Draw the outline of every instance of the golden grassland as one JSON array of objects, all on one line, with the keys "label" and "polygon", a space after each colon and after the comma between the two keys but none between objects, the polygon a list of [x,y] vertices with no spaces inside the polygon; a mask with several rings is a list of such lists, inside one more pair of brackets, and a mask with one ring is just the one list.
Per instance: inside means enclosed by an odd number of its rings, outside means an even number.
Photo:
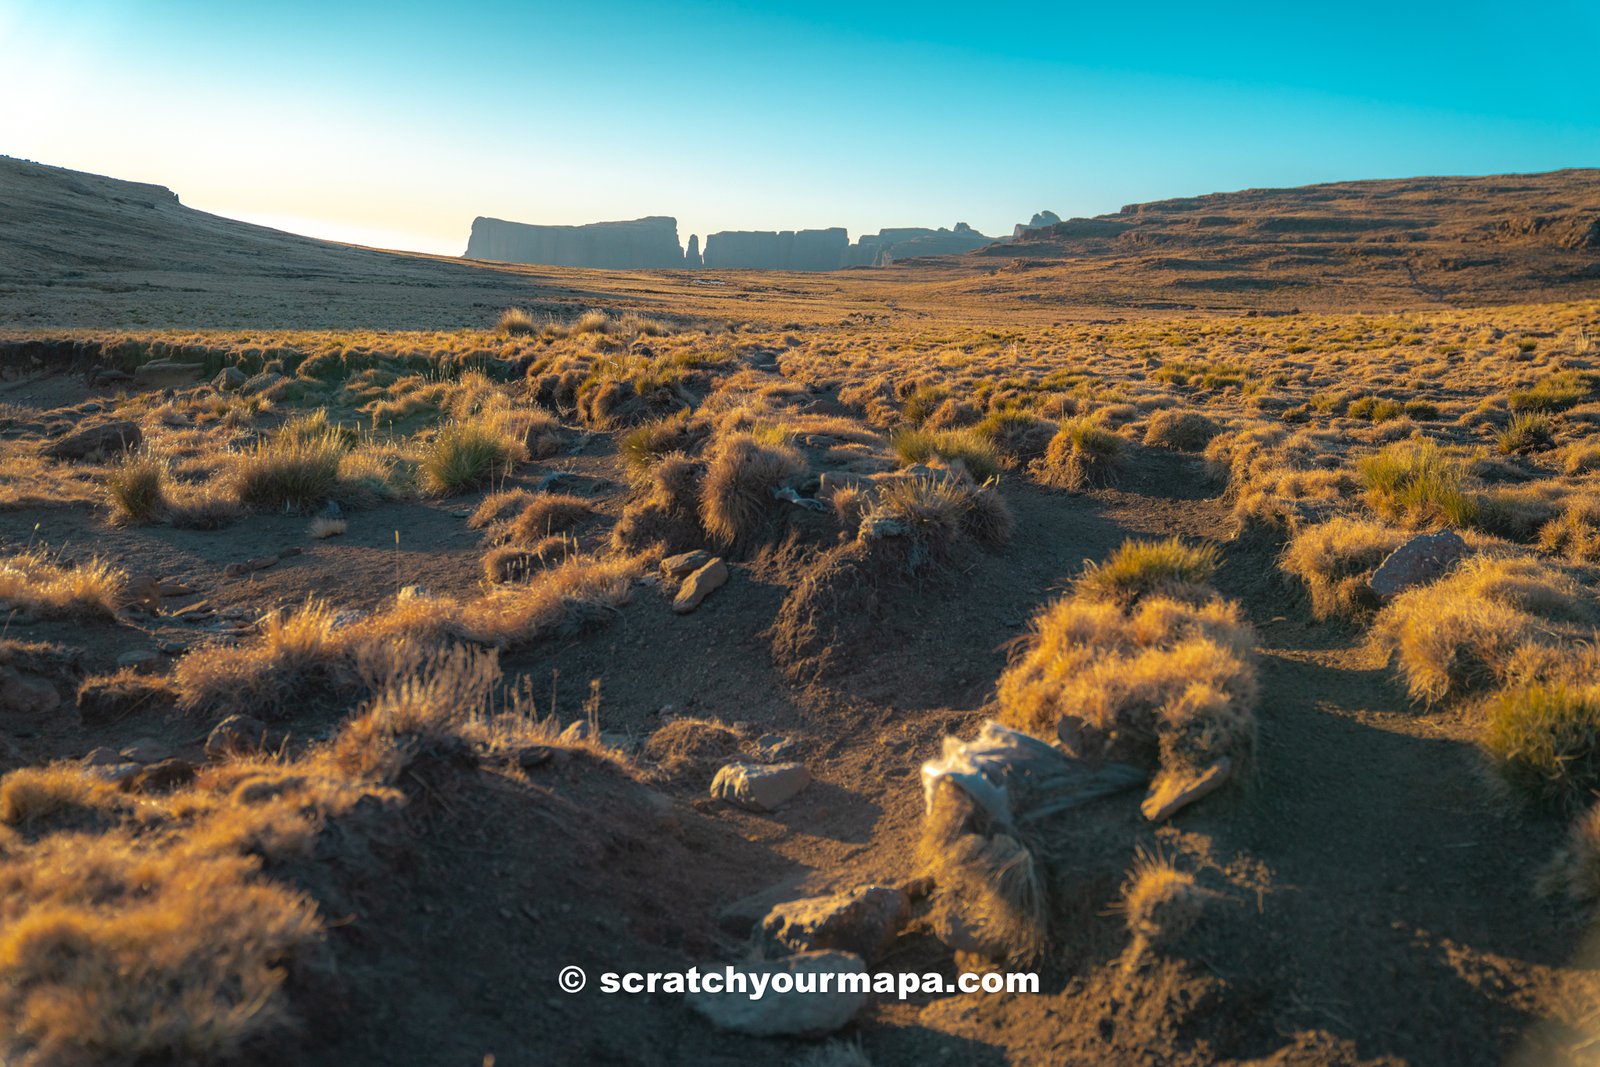
[{"label": "golden grassland", "polygon": [[[1119,484],[1147,453],[1180,451],[1201,460],[1231,504],[1235,537],[1280,541],[1279,569],[1315,616],[1363,628],[1420,706],[1457,706],[1477,724],[1485,759],[1513,798],[1575,820],[1571,844],[1543,875],[1546,888],[1584,899],[1600,893],[1600,698],[1594,686],[1600,503],[1600,305],[1592,302],[1368,315],[1152,316],[991,328],[905,316],[871,324],[727,323],[588,314],[563,323],[509,311],[496,330],[438,333],[238,332],[73,335],[128,372],[156,358],[201,363],[206,377],[193,387],[116,393],[93,416],[137,422],[143,443],[127,455],[67,464],[46,457],[51,431],[17,406],[1,409],[0,509],[92,506],[117,525],[226,531],[257,513],[305,514],[315,537],[339,537],[345,520],[317,514],[330,498],[350,508],[478,493],[468,525],[483,532],[483,584],[469,596],[405,590],[355,622],[321,600],[265,614],[249,639],[189,649],[169,677],[179,709],[209,725],[235,711],[279,720],[317,699],[349,711],[333,740],[288,757],[240,753],[172,793],[132,794],[68,764],[15,770],[0,781],[0,979],[6,1056],[35,1063],[226,1057],[293,1023],[284,968],[314,965],[327,922],[312,898],[272,872],[365,798],[390,801],[401,772],[424,753],[451,750],[517,780],[516,752],[556,742],[554,727],[516,709],[494,710],[494,656],[605,620],[663,556],[708,546],[744,559],[793,535],[819,544],[773,621],[772,655],[793,678],[818,677],[850,644],[852,611],[885,586],[946,570],[955,558],[1006,543],[1017,531],[1005,490],[1023,479],[1065,494]],[[1087,759],[1132,762],[1162,782],[1226,763],[1240,778],[1256,758],[1254,635],[1238,604],[1216,591],[1217,547],[1132,540],[1042,607],[997,687],[997,717]],[[1043,890],[1024,844],[966,833],[971,811],[935,807],[924,843],[940,876],[981,902],[995,954],[1031,959],[1046,949]],[[127,572],[114,560],[67,561],[40,544],[0,556],[0,612],[115,619],[127,603]],[[562,492],[503,487],[509,473],[596,436],[614,437],[628,470],[621,515],[600,542],[586,534],[596,503]],[[1166,858],[1144,856],[1121,893],[1129,934],[1156,947],[1202,919],[1206,893]],[[1413,532],[1456,528],[1472,554],[1446,577],[1378,605],[1364,581]],[[655,745],[662,765],[704,769],[683,719]],[[568,740],[598,760],[633,773],[597,744]]]}]

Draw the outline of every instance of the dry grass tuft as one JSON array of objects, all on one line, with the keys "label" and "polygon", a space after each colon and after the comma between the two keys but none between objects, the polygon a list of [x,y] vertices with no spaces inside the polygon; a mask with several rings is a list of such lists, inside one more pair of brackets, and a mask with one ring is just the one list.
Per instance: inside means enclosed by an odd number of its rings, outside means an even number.
[{"label": "dry grass tuft", "polygon": [[97,558],[72,566],[51,558],[43,549],[31,549],[9,557],[0,558],[0,611],[18,609],[43,617],[112,617],[122,605],[129,576],[125,571]]},{"label": "dry grass tuft", "polygon": [[1540,876],[1539,887],[1547,895],[1560,894],[1575,902],[1591,903],[1600,900],[1600,802],[1595,802],[1572,824],[1566,846],[1559,851]]},{"label": "dry grass tuft", "polygon": [[957,464],[979,482],[998,477],[1007,462],[991,439],[978,432],[975,428],[941,431],[929,431],[917,429],[902,429],[892,436],[891,445],[899,460],[906,465],[938,463],[949,465]]},{"label": "dry grass tuft", "polygon": [[501,313],[496,324],[496,331],[508,337],[532,336],[538,332],[538,325],[534,319],[526,310],[518,308],[509,308]]},{"label": "dry grass tuft", "polygon": [[496,477],[507,475],[516,464],[526,457],[526,445],[505,430],[496,419],[476,418],[465,421],[453,421],[442,426],[423,451],[418,471],[423,490],[441,497],[486,485]]},{"label": "dry grass tuft", "polygon": [[1185,451],[1202,451],[1220,431],[1218,424],[1211,418],[1199,412],[1167,409],[1154,412],[1148,422],[1143,442],[1146,446]]},{"label": "dry grass tuft", "polygon": [[125,525],[139,525],[153,522],[159,518],[165,505],[164,484],[167,474],[166,464],[150,453],[142,450],[126,453],[106,476],[106,490],[112,513],[112,521]]},{"label": "dry grass tuft", "polygon": [[1313,613],[1317,618],[1352,617],[1378,606],[1367,585],[1368,579],[1385,558],[1406,540],[1407,534],[1384,525],[1356,518],[1337,516],[1323,523],[1305,527],[1293,536],[1283,551],[1279,567],[1304,581],[1310,595]]},{"label": "dry grass tuft", "polygon": [[1175,537],[1164,540],[1127,540],[1103,563],[1089,563],[1074,586],[1080,595],[1095,599],[1108,599],[1127,605],[1151,594],[1190,599],[1203,599],[1211,595],[1205,587],[1220,564],[1220,552],[1216,545],[1187,545]]},{"label": "dry grass tuft", "polygon": [[1202,915],[1207,894],[1197,884],[1192,874],[1178,869],[1171,858],[1161,853],[1140,850],[1123,886],[1119,908],[1137,944],[1155,946],[1170,945],[1190,930]]},{"label": "dry grass tuft", "polygon": [[311,523],[308,530],[309,536],[315,539],[326,539],[342,535],[347,531],[347,522],[343,519],[339,519],[328,517],[317,517]]},{"label": "dry grass tuft", "polygon": [[526,548],[542,542],[553,535],[565,531],[594,515],[593,505],[585,499],[568,494],[545,494],[535,496],[505,528],[509,543]]},{"label": "dry grass tuft", "polygon": [[1467,478],[1465,463],[1447,454],[1431,441],[1403,441],[1388,446],[1379,452],[1362,458],[1356,466],[1367,489],[1367,501],[1380,516],[1402,522],[1413,528],[1442,524],[1458,527],[1470,527],[1477,517],[1478,501],[1466,488]]},{"label": "dry grass tuft", "polygon": [[1113,482],[1120,468],[1125,443],[1122,437],[1083,418],[1067,421],[1049,442],[1044,456],[1031,467],[1036,477],[1046,485],[1074,492],[1080,492]]},{"label": "dry grass tuft", "polygon": [[700,519],[707,533],[717,542],[726,546],[746,545],[755,536],[773,505],[772,490],[795,482],[804,474],[804,460],[792,447],[764,445],[751,432],[735,432],[719,438],[710,456],[700,493]]},{"label": "dry grass tuft", "polygon": [[1590,683],[1579,686],[1558,683],[1525,685],[1503,691],[1490,699],[1482,742],[1500,776],[1514,792],[1542,806],[1570,812],[1593,800],[1600,785],[1600,687]]}]

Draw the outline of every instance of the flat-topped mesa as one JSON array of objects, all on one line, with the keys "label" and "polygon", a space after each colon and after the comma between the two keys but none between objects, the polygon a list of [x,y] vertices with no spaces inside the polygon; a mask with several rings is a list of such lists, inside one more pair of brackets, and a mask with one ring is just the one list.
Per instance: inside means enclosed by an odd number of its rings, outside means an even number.
[{"label": "flat-topped mesa", "polygon": [[685,264],[684,252],[678,242],[676,218],[655,216],[628,221],[602,222],[583,225],[531,225],[478,216],[473,223],[465,258],[503,262],[607,269],[643,269],[682,268]]},{"label": "flat-topped mesa", "polygon": [[848,247],[848,234],[844,228],[834,228],[793,231],[721,231],[707,236],[702,259],[704,267],[727,269],[768,269],[802,271],[830,271],[843,267]]},{"label": "flat-topped mesa", "polygon": [[913,227],[884,229],[875,235],[862,235],[849,250],[845,266],[884,266],[902,259],[923,256],[957,255],[992,244],[995,239],[984,235],[959,221],[953,229],[940,228],[934,229]]}]

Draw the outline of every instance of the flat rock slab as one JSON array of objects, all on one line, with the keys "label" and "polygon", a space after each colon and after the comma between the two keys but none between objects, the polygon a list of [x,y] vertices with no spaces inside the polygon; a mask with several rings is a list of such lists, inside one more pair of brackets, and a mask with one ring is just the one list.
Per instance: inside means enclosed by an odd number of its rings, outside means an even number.
[{"label": "flat rock slab", "polygon": [[718,771],[710,786],[710,795],[751,811],[768,812],[776,810],[812,783],[813,778],[807,768],[798,763],[764,765],[737,761],[726,765]]},{"label": "flat rock slab", "polygon": [[694,550],[662,559],[661,572],[669,578],[679,579],[691,574],[708,564],[713,559],[712,554],[704,550]]},{"label": "flat rock slab", "polygon": [[759,929],[759,938],[769,946],[792,952],[836,950],[856,954],[868,962],[875,962],[883,957],[895,940],[910,913],[910,899],[903,890],[885,886],[867,886],[843,893],[793,900],[778,904],[764,918]]},{"label": "flat rock slab", "polygon": [[727,582],[730,573],[726,564],[721,558],[715,558],[686,577],[673,603],[674,613],[684,614],[695,610],[710,593]]},{"label": "flat rock slab", "polygon": [[1148,794],[1141,803],[1141,812],[1152,822],[1164,821],[1181,810],[1217,790],[1230,779],[1232,772],[1231,760],[1223,758],[1197,774],[1161,774],[1156,780]]},{"label": "flat rock slab", "polygon": [[1393,551],[1380,565],[1368,581],[1368,587],[1379,600],[1386,603],[1408,589],[1434,581],[1441,577],[1457,562],[1470,552],[1464,540],[1454,530],[1445,530],[1415,537]]},{"label": "flat rock slab", "polygon": [[134,381],[139,385],[154,388],[163,388],[191,384],[201,377],[205,369],[203,363],[184,363],[169,361],[152,361],[136,368],[134,372]]},{"label": "flat rock slab", "polygon": [[142,441],[142,432],[136,423],[124,420],[116,420],[77,430],[53,443],[45,449],[45,454],[51,458],[62,460],[80,460],[96,455],[113,455],[139,446]]},{"label": "flat rock slab", "polygon": [[[804,953],[770,961],[749,961],[733,965],[745,978],[748,991],[689,993],[686,998],[689,1006],[721,1029],[761,1037],[822,1035],[837,1031],[851,1022],[868,1001],[867,982],[870,978],[864,961],[853,953],[828,951]],[[851,980],[862,983],[860,987],[844,993],[838,987],[841,976],[858,976]],[[750,996],[761,977],[768,982],[758,1000]]]}]

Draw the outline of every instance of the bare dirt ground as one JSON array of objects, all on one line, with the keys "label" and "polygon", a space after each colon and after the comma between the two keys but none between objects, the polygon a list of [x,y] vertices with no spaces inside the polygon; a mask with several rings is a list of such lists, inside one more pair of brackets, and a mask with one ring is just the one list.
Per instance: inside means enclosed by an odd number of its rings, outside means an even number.
[{"label": "bare dirt ground", "polygon": [[[145,609],[56,614],[16,600],[0,616],[0,638],[71,649],[73,683],[129,669],[148,683],[137,700],[6,716],[0,770],[59,767],[143,741],[191,765],[192,785],[130,780],[96,822],[7,819],[0,864],[28,865],[55,839],[174,855],[182,833],[256,802],[233,790],[238,764],[203,751],[223,703],[190,706],[184,665],[269,645],[269,619],[319,601],[355,620],[384,620],[421,595],[451,639],[498,650],[501,691],[522,690],[562,727],[597,716],[606,752],[577,745],[525,767],[504,743],[418,742],[388,778],[322,762],[381,693],[301,667],[234,665],[241,688],[272,672],[295,681],[269,719],[281,739],[265,773],[314,830],[303,849],[250,845],[251,879],[292,887],[315,904],[321,946],[269,958],[279,977],[237,1042],[198,1046],[141,1031],[121,1044],[16,1045],[40,1063],[262,1062],[468,1064],[797,1062],[820,1046],[811,1038],[756,1038],[713,1027],[676,995],[602,995],[596,974],[718,965],[744,957],[751,925],[771,902],[865,884],[914,884],[925,816],[920,767],[1003,709],[996,690],[1037,615],[1128,539],[1176,538],[1220,553],[1212,585],[1254,628],[1256,742],[1249,776],[1161,824],[1145,820],[1134,792],[1060,814],[1041,832],[1060,863],[1050,905],[1069,925],[1039,964],[1040,994],[879,997],[843,1032],[872,1063],[1584,1064],[1596,1061],[1600,975],[1585,908],[1533,892],[1537,874],[1567,837],[1569,820],[1509,800],[1487,764],[1474,700],[1415,701],[1366,614],[1319,619],[1300,580],[1280,567],[1284,543],[1333,513],[1371,515],[1378,507],[1356,481],[1316,484],[1415,431],[1489,464],[1488,440],[1507,425],[1504,392],[1594,362],[1582,271],[1561,304],[1363,316],[1162,315],[1148,307],[1087,318],[966,290],[976,268],[931,266],[911,290],[904,274],[738,279],[733,291],[672,278],[417,261],[403,269],[377,254],[265,238],[252,257],[287,268],[279,281],[231,264],[196,294],[161,288],[159,264],[94,265],[65,278],[63,249],[43,246],[0,295],[12,342],[0,391],[0,558],[45,546],[51,560],[81,566],[93,557],[170,586]],[[993,484],[1016,522],[1004,544],[960,547],[943,567],[886,584],[865,636],[838,649],[844,669],[799,679],[774,652],[774,627],[823,554],[858,537],[853,525],[771,504],[757,538],[725,550],[732,577],[690,614],[676,614],[652,556],[612,595],[567,603],[559,624],[486,638],[470,607],[494,592],[482,569],[494,535],[470,522],[488,491],[570,492],[593,508],[570,532],[586,566],[612,560],[649,487],[625,454],[637,417],[594,409],[595,383],[659,375],[681,349],[676,396],[714,427],[697,450],[787,419],[781,442],[827,473],[892,466],[915,401],[981,400],[988,411],[1092,419],[1122,440],[1123,466],[1111,484],[1063,491],[1009,462]],[[382,493],[339,473],[344,532],[319,540],[307,528],[319,505],[242,508],[214,529],[185,528],[168,514],[127,522],[106,495],[117,459],[46,460],[49,445],[114,416],[136,420],[174,487],[228,485],[249,457],[317,409],[342,429],[340,462],[391,463]],[[646,749],[651,736],[683,717],[719,721],[748,739],[779,735],[816,782],[774,813],[748,812],[707,795],[707,774],[670,769]],[[496,414],[549,420],[560,445],[447,494],[417,488],[442,427]],[[1135,948],[1117,902],[1141,850],[1189,870],[1207,894],[1201,922],[1159,952]],[[1144,445],[1151,414],[1175,407],[1208,413],[1233,440],[1287,426],[1334,443],[1288,476],[1208,450]],[[282,375],[269,405],[211,416],[223,387],[94,382],[93,370],[165,356]],[[661,325],[505,338],[480,329],[512,303],[569,321],[578,309],[656,309]],[[1473,486],[1485,500],[1538,483],[1578,498],[1593,482],[1548,452],[1503,458]],[[922,901],[877,970],[959,971]],[[1533,529],[1469,529],[1487,549],[1558,565]],[[1340,413],[1369,390],[1437,405],[1383,422]],[[105,206],[127,248],[147,250],[146,214],[177,210],[147,191],[151,207]],[[19,1035],[49,1032],[35,1002],[0,998]],[[576,365],[588,399],[547,403],[539,391]],[[380,408],[443,383],[455,392],[384,423]],[[1580,403],[1554,429],[1575,456],[1592,430]],[[367,793],[342,808],[313,792],[345,774]],[[57,989],[13,947],[13,987]],[[8,922],[36,921],[30,891],[10,881]],[[588,969],[586,992],[562,994],[555,975],[569,963]],[[125,293],[93,286],[100,270],[147,278]],[[1518,274],[1500,296],[1547,284]],[[1277,526],[1273,504],[1306,508]],[[1430,524],[1385,515],[1402,534]],[[111,195],[88,180],[72,197]]]}]

